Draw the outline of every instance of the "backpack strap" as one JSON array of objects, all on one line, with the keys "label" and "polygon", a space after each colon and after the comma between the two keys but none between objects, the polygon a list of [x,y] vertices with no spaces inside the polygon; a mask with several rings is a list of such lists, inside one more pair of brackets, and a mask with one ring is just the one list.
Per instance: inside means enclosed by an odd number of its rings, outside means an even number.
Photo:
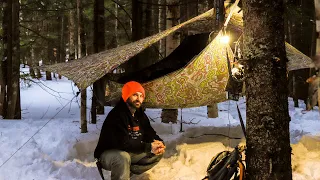
[{"label": "backpack strap", "polygon": [[240,161],[238,161],[238,166],[240,170],[238,171],[240,171],[239,180],[244,180],[244,176],[245,174],[244,173],[245,169],[244,164]]}]

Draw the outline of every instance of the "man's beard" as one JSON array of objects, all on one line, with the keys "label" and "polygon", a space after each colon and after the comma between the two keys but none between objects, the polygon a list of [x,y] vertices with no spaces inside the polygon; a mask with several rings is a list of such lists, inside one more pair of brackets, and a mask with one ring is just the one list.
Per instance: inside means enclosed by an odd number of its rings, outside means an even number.
[{"label": "man's beard", "polygon": [[132,101],[129,99],[128,98],[127,103],[131,108],[137,109],[141,107],[141,102],[138,100]]}]

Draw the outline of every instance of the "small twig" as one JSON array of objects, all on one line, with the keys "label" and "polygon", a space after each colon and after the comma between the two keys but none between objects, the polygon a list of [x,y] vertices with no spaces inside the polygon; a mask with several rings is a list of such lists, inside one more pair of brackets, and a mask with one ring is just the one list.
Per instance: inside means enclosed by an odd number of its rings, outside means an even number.
[{"label": "small twig", "polygon": [[[58,98],[66,100],[70,100],[65,98],[63,98],[60,94],[65,92],[59,92],[52,89],[47,86],[43,83],[41,81],[37,82],[31,79],[30,80],[30,81],[38,85],[39,85],[39,87],[48,93],[56,98],[61,105],[63,104],[58,99]],[[52,93],[48,91],[43,87],[40,85],[42,85],[54,92],[55,92],[60,96],[55,95]]]},{"label": "small twig", "polygon": [[49,109],[50,105],[49,105],[46,111],[40,119],[44,119],[43,118],[47,113]]},{"label": "small twig", "polygon": [[[192,119],[189,121],[190,122],[182,121],[183,124],[199,124],[201,122],[201,120],[198,121],[198,122],[196,122],[196,123],[192,122],[193,120],[195,120],[195,118]],[[179,120],[178,121],[179,121]],[[181,121],[180,122],[181,122]]]}]

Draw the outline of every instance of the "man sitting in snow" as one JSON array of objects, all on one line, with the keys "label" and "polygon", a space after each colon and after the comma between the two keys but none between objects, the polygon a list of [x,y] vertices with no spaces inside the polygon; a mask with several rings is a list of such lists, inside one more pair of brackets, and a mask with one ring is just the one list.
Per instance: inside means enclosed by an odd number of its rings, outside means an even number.
[{"label": "man sitting in snow", "polygon": [[122,97],[120,101],[110,112],[104,121],[98,143],[93,156],[98,160],[103,168],[111,171],[111,180],[126,180],[130,179],[130,172],[134,174],[140,174],[150,169],[158,163],[162,157],[162,156],[165,151],[165,146],[161,138],[159,137],[151,126],[148,118],[141,108],[141,105],[145,97],[145,90],[138,82],[130,81],[123,86],[122,91]]}]

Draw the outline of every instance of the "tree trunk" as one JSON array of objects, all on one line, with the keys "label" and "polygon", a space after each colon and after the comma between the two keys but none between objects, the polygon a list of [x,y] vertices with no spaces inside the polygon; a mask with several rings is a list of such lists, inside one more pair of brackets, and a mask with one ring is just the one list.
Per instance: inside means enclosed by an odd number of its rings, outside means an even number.
[{"label": "tree trunk", "polygon": [[[144,33],[143,38],[146,37],[147,37],[153,34],[152,32],[154,27],[152,25],[153,20],[152,17],[152,0],[147,0],[147,4],[144,11],[145,18],[144,27]],[[142,56],[140,64],[141,64],[140,68],[143,68],[148,66],[152,64],[158,60],[154,60],[156,50],[157,50],[155,46],[153,44],[152,47],[148,48],[142,52],[141,56]]]},{"label": "tree trunk", "polygon": [[[51,42],[48,42],[47,57],[47,63],[45,63],[50,65],[52,61],[53,57],[53,48],[51,44]],[[46,72],[46,80],[52,80],[52,77],[51,72],[47,71]]]},{"label": "tree trunk", "polygon": [[76,59],[75,56],[75,34],[76,30],[75,25],[75,14],[74,10],[70,10],[69,13],[69,50],[68,52],[69,56],[68,60],[71,61],[75,59]]},{"label": "tree trunk", "polygon": [[210,8],[211,10],[214,6],[214,0],[207,0],[209,10]]},{"label": "tree trunk", "polygon": [[4,50],[2,59],[0,62],[0,110],[0,114],[4,117],[6,117],[7,102],[6,96],[7,97],[6,87],[7,85],[7,79],[6,74],[8,58],[12,58],[7,56],[9,51],[10,51],[9,46],[10,48],[11,39],[9,38],[11,34],[11,32],[9,26],[11,26],[11,10],[12,6],[11,1],[6,0],[2,3],[3,7],[3,19],[2,23],[3,31],[3,46]]},{"label": "tree trunk", "polygon": [[13,35],[14,33],[13,40],[14,48],[13,50],[15,59],[13,63],[13,102],[15,102],[15,110],[13,110],[12,118],[17,119],[21,119],[21,106],[20,87],[20,39],[19,20],[20,5],[19,0],[14,0],[13,3],[13,23],[14,21],[13,28]]},{"label": "tree trunk", "polygon": [[214,28],[216,32],[220,31],[223,26],[224,18],[225,20],[224,4],[224,0],[214,0],[213,6],[215,9],[215,14],[216,12],[215,18],[216,16],[215,21],[215,23]]},{"label": "tree trunk", "polygon": [[[166,7],[162,6],[160,6],[159,13],[158,21],[159,31],[160,32],[164,31],[166,28]],[[164,38],[165,39],[161,39],[159,43],[159,48],[160,56],[159,54],[160,58],[159,56],[160,59],[162,55],[164,58],[166,54],[166,39]],[[166,2],[166,0],[158,0],[158,3],[161,4],[165,4]]]},{"label": "tree trunk", "polygon": [[[37,68],[35,69],[36,73],[36,78],[39,79],[42,77],[41,72],[39,68]],[[37,63],[38,64],[39,64],[38,60]]]},{"label": "tree trunk", "polygon": [[[179,6],[169,6],[167,7],[167,11],[166,22],[167,26],[166,28],[168,29],[174,26],[179,24]],[[166,37],[166,56],[167,56],[177,47],[178,47],[180,41],[179,33],[176,32]],[[167,4],[177,4],[180,2],[177,0],[166,0]]]},{"label": "tree trunk", "polygon": [[[153,7],[152,10],[152,25],[153,29],[152,34],[155,34],[159,32],[159,11],[161,7]],[[162,59],[160,48],[160,43],[158,42],[154,44],[154,46],[157,50],[158,51],[154,54],[153,59],[155,59],[155,62],[158,62],[161,57]],[[154,0],[152,1],[154,4],[158,4],[159,0]]]},{"label": "tree trunk", "polygon": [[289,135],[289,125],[290,119],[288,111],[288,100],[286,70],[286,58],[284,34],[284,8],[283,1],[276,1],[262,0],[258,1],[252,0],[242,0],[244,19],[244,57],[246,76],[246,86],[247,122],[246,120],[247,142],[246,160],[247,168],[247,179],[262,180],[292,180],[291,157],[291,151]]},{"label": "tree trunk", "polygon": [[118,26],[118,4],[117,3],[113,3],[115,4],[115,17],[116,15],[115,22],[115,43],[117,47],[119,43]]},{"label": "tree trunk", "polygon": [[[78,26],[77,33],[78,38],[77,36],[78,42],[77,40],[78,54],[78,58],[85,56],[86,48],[85,43],[85,39],[84,35],[85,35],[84,29],[83,18],[82,4],[82,0],[77,0],[77,28]],[[80,124],[81,128],[81,133],[86,133],[88,132],[87,127],[87,91],[88,90],[84,89],[82,90],[81,91],[81,120]]]},{"label": "tree trunk", "polygon": [[31,78],[36,78],[35,72],[33,67],[35,67],[35,62],[34,64],[35,60],[35,56],[34,49],[32,46],[30,51],[32,52],[30,52],[31,56],[30,59],[31,57],[29,65],[29,71]]},{"label": "tree trunk", "polygon": [[[64,34],[65,28],[64,29],[65,25],[65,17],[63,13],[62,14],[60,17],[61,18],[60,23],[60,33],[59,37],[60,35],[59,43],[60,41],[59,45],[58,54],[59,52],[58,57],[58,63],[65,62],[66,51],[65,44],[65,32]],[[61,75],[59,73],[58,78],[61,79]]]},{"label": "tree trunk", "polygon": [[207,114],[208,118],[217,118],[218,116],[218,106],[216,102],[215,104],[209,105],[207,107]]},{"label": "tree trunk", "polygon": [[188,20],[198,15],[198,2],[193,0],[188,0],[187,3],[188,1],[187,8],[187,14]]},{"label": "tree trunk", "polygon": [[[144,37],[143,22],[143,7],[139,0],[132,0],[132,40],[133,42],[143,38]],[[145,56],[143,53],[147,51],[143,51],[143,52],[138,54],[131,59],[132,63],[126,65],[126,67],[124,67],[126,72],[133,72],[137,70],[142,68],[143,66],[144,65],[142,60],[143,60]]]},{"label": "tree trunk", "polygon": [[[167,17],[166,15],[167,21],[166,19],[167,29],[168,29],[178,24],[179,23],[178,21],[180,13],[179,6],[168,6],[167,9]],[[178,46],[180,41],[180,37],[178,33],[173,33],[173,34],[166,37],[166,56],[167,56]],[[177,123],[178,110],[176,109],[163,109],[161,114],[162,122],[167,123],[171,122],[176,123]],[[177,4],[180,2],[177,0],[166,0],[167,4]]]},{"label": "tree trunk", "polygon": [[[94,3],[94,38],[93,42],[94,46],[94,52],[97,53],[105,49],[105,28],[104,11],[105,9],[104,4],[104,0],[95,0]],[[96,122],[96,114],[104,114],[104,107],[101,105],[99,105],[97,100],[98,96],[97,95],[99,90],[98,88],[100,87],[102,92],[105,92],[105,87],[100,86],[104,81],[101,79],[93,83],[93,92],[91,109],[92,123],[95,124]]]},{"label": "tree trunk", "polygon": [[7,106],[6,111],[4,118],[7,119],[21,119],[21,115],[20,92],[20,81],[19,83],[20,75],[20,55],[19,22],[19,6],[20,8],[19,0],[12,0],[7,3],[8,7],[8,18],[9,22],[8,27],[8,34],[7,41],[8,39],[7,58],[7,76],[6,74],[8,84],[7,85]]},{"label": "tree trunk", "polygon": [[178,113],[178,109],[163,109],[161,113],[161,122],[166,123],[172,122],[173,123],[177,123]]}]

